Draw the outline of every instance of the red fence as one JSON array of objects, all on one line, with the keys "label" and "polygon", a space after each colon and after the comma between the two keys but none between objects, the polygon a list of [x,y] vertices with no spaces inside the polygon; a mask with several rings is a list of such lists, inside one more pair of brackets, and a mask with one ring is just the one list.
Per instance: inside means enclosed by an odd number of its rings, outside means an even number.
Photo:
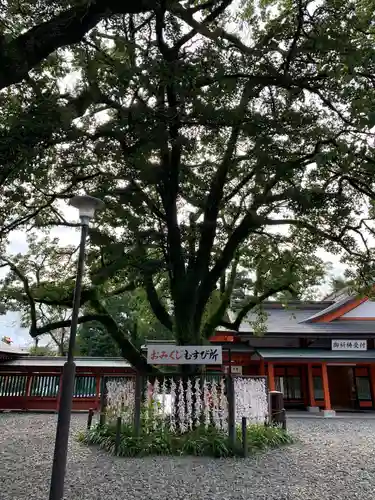
[{"label": "red fence", "polygon": [[[61,373],[0,373],[0,411],[8,410],[37,411],[58,411],[61,385]],[[73,402],[73,411],[88,411],[91,407],[95,410],[99,410],[100,400],[100,392],[103,376],[107,381],[108,375],[76,374]],[[121,377],[120,373],[118,376],[111,375],[110,378],[116,378]]]}]

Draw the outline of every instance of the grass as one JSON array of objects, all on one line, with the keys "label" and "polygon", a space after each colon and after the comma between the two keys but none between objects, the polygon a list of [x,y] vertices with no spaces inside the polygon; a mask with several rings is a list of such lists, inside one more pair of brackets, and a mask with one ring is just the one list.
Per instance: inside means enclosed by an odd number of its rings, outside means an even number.
[{"label": "grass", "polygon": [[[223,432],[212,426],[207,427],[201,426],[194,430],[181,434],[159,429],[142,432],[140,437],[135,436],[132,426],[122,425],[117,452],[117,456],[130,457],[135,457],[155,455],[173,455],[178,456],[185,455],[196,456],[225,457],[243,456],[241,440],[241,430],[237,428],[237,441],[234,447],[230,444],[227,433]],[[261,451],[293,443],[293,439],[290,434],[278,427],[259,425],[249,425],[247,431],[248,455]],[[87,445],[96,445],[115,455],[116,444],[116,424],[107,424],[102,427],[98,424],[91,429],[79,434],[78,440]]]}]

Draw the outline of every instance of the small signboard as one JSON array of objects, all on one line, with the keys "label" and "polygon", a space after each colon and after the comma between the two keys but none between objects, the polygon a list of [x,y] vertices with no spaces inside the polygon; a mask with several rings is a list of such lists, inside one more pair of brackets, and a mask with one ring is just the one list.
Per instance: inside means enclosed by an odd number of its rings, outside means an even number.
[{"label": "small signboard", "polygon": [[337,340],[335,339],[331,341],[331,346],[332,350],[359,351],[366,351],[367,349],[367,340]]},{"label": "small signboard", "polygon": [[[242,375],[242,366],[236,365],[232,365],[231,368],[231,374],[238,375]],[[227,374],[229,373],[229,366],[225,366],[224,369],[224,373]]]},{"label": "small signboard", "polygon": [[209,365],[222,365],[222,346],[179,346],[168,344],[166,345],[147,345],[147,362],[152,365],[158,364],[163,365],[180,365],[184,364]]}]

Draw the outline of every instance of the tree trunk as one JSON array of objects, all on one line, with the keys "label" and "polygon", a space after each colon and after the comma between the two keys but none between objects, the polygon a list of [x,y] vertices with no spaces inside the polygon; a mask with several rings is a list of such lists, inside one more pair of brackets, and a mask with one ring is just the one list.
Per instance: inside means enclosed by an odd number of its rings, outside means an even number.
[{"label": "tree trunk", "polygon": [[196,325],[195,316],[195,309],[193,305],[185,300],[180,299],[175,305],[175,336],[177,344],[182,345],[197,345],[201,344],[200,325]]},{"label": "tree trunk", "polygon": [[[177,345],[201,345],[202,341],[200,330],[200,322],[197,326],[196,317],[196,294],[193,292],[187,294],[185,289],[185,293],[181,293],[175,302],[175,337]],[[188,364],[181,366],[180,372],[182,376],[185,406],[185,414],[188,412],[186,399],[187,383],[190,378],[193,386],[192,390],[193,424],[194,428],[200,425],[201,415],[194,415],[194,411],[196,400],[196,396],[194,386],[194,381],[195,377],[199,376],[201,372],[201,365]],[[175,421],[179,429],[179,416],[178,411],[180,395],[177,395],[173,412],[174,410]]]}]

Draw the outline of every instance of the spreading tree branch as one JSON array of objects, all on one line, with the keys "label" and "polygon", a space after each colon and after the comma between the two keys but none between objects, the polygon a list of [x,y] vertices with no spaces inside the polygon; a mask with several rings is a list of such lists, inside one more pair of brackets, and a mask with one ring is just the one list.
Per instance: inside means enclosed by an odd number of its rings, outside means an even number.
[{"label": "spreading tree branch", "polygon": [[221,321],[220,324],[225,327],[235,331],[238,331],[241,324],[243,320],[246,316],[252,309],[266,300],[270,297],[280,292],[288,290],[292,293],[294,293],[291,283],[287,283],[281,285],[277,287],[271,288],[259,296],[255,297],[248,301],[246,305],[242,307],[241,311],[238,314],[234,322],[230,323],[229,322]]},{"label": "spreading tree branch", "polygon": [[36,304],[31,291],[28,279],[14,263],[5,257],[1,257],[1,259],[14,273],[20,280],[23,284],[24,290],[26,295],[26,299],[29,305],[30,309],[31,328],[36,328],[37,317],[36,308]]},{"label": "spreading tree branch", "polygon": [[235,257],[233,260],[229,277],[224,291],[219,306],[212,316],[207,321],[203,328],[203,338],[208,339],[212,334],[214,330],[220,323],[230,303],[236,278],[238,265],[240,256],[240,252],[237,252]]},{"label": "spreading tree branch", "polygon": [[[160,155],[161,171],[160,182],[158,187],[165,213],[165,218],[167,229],[167,251],[168,259],[171,270],[171,280],[172,295],[175,295],[181,281],[185,276],[185,265],[182,251],[181,234],[178,218],[177,203],[179,188],[182,147],[180,132],[181,125],[180,118],[180,104],[175,84],[178,58],[178,51],[168,46],[164,39],[164,29],[165,23],[164,18],[166,11],[166,1],[161,1],[159,7],[156,11],[156,35],[158,46],[166,65],[168,77],[159,87],[158,107],[161,113],[167,118],[162,120],[163,138],[160,149]],[[166,109],[166,102],[169,107]]]},{"label": "spreading tree branch", "polygon": [[303,27],[304,21],[304,13],[303,4],[302,0],[298,0],[297,26],[292,42],[283,65],[284,70],[284,74],[288,73],[291,65],[298,52],[298,41],[301,35]]},{"label": "spreading tree branch", "polygon": [[[233,1],[234,0],[225,0],[217,6],[201,23],[202,26],[206,26],[218,18]],[[197,30],[195,27],[186,34],[178,41],[174,47],[174,49],[179,49],[199,32]],[[191,15],[200,10],[203,10],[204,8],[208,8],[213,6],[214,2],[209,2],[206,4],[200,5],[194,9],[187,9],[187,15]]]},{"label": "spreading tree branch", "polygon": [[160,300],[152,279],[152,275],[146,274],[144,277],[144,283],[147,296],[149,302],[152,310],[157,319],[168,329],[171,331],[173,330],[173,323],[171,318],[167,311],[163,305]]},{"label": "spreading tree branch", "polygon": [[[125,359],[136,369],[143,373],[147,373],[151,371],[146,359],[135,347],[120,329],[116,322],[101,303],[97,300],[94,299],[91,304],[98,312],[95,314],[89,314],[82,316],[78,319],[78,324],[83,324],[89,322],[100,322],[106,329],[118,346],[124,359]],[[69,327],[71,326],[71,320],[61,320],[36,328],[30,330],[30,335],[34,338],[57,329]]]},{"label": "spreading tree branch", "polygon": [[[71,319],[67,319],[65,320],[60,320],[53,322],[47,324],[42,326],[35,326],[30,328],[30,333],[31,337],[35,338],[39,336],[62,328],[66,328],[71,326]],[[81,316],[78,320],[78,324],[81,324],[92,321],[100,321],[99,316],[101,315],[95,314],[88,314]]]},{"label": "spreading tree branch", "polygon": [[[63,298],[35,297],[31,294],[33,293],[32,289],[29,289],[33,302],[35,303],[58,307],[71,307],[73,302],[73,298],[74,290],[71,290],[68,295]],[[127,284],[108,292],[106,295],[107,298],[120,295],[127,292],[135,290],[138,286],[136,282],[133,281]],[[80,302],[81,306],[85,304],[94,298],[97,294],[96,287],[91,288],[83,289],[81,295],[81,300]],[[29,298],[27,294],[20,299],[26,301],[24,302],[29,302]]]},{"label": "spreading tree branch", "polygon": [[359,227],[354,227],[350,225],[345,225],[341,230],[339,234],[332,232],[325,231],[303,220],[293,219],[264,219],[264,224],[270,226],[274,226],[289,225],[294,227],[308,230],[312,234],[322,237],[324,239],[335,243],[346,251],[350,255],[358,257],[363,257],[360,252],[358,252],[348,246],[343,239],[346,232],[352,231],[356,231]]},{"label": "spreading tree branch", "polygon": [[97,298],[90,301],[91,306],[99,313],[100,321],[117,344],[119,346],[122,356],[131,363],[133,367],[143,373],[150,373],[148,372],[156,371],[148,365],[147,360],[138,350],[129,339],[126,335],[122,332],[117,323],[107,310],[101,301]]},{"label": "spreading tree branch", "polygon": [[50,19],[37,25],[18,36],[8,41],[3,35],[0,39],[0,89],[23,80],[27,76],[29,71],[39,64],[57,49],[80,42],[88,31],[89,31],[102,20],[118,14],[140,13],[152,10],[156,4],[156,0],[132,0],[128,1],[116,0],[76,1],[74,6],[61,12]]},{"label": "spreading tree branch", "polygon": [[254,55],[255,50],[249,47],[242,43],[240,39],[234,35],[228,33],[222,28],[217,27],[217,28],[211,30],[204,24],[195,20],[193,16],[189,10],[185,9],[179,4],[176,4],[171,6],[170,10],[178,17],[184,21],[194,29],[194,33],[198,33],[212,40],[213,41],[218,42],[221,38],[229,42],[238,49],[245,54]]}]

